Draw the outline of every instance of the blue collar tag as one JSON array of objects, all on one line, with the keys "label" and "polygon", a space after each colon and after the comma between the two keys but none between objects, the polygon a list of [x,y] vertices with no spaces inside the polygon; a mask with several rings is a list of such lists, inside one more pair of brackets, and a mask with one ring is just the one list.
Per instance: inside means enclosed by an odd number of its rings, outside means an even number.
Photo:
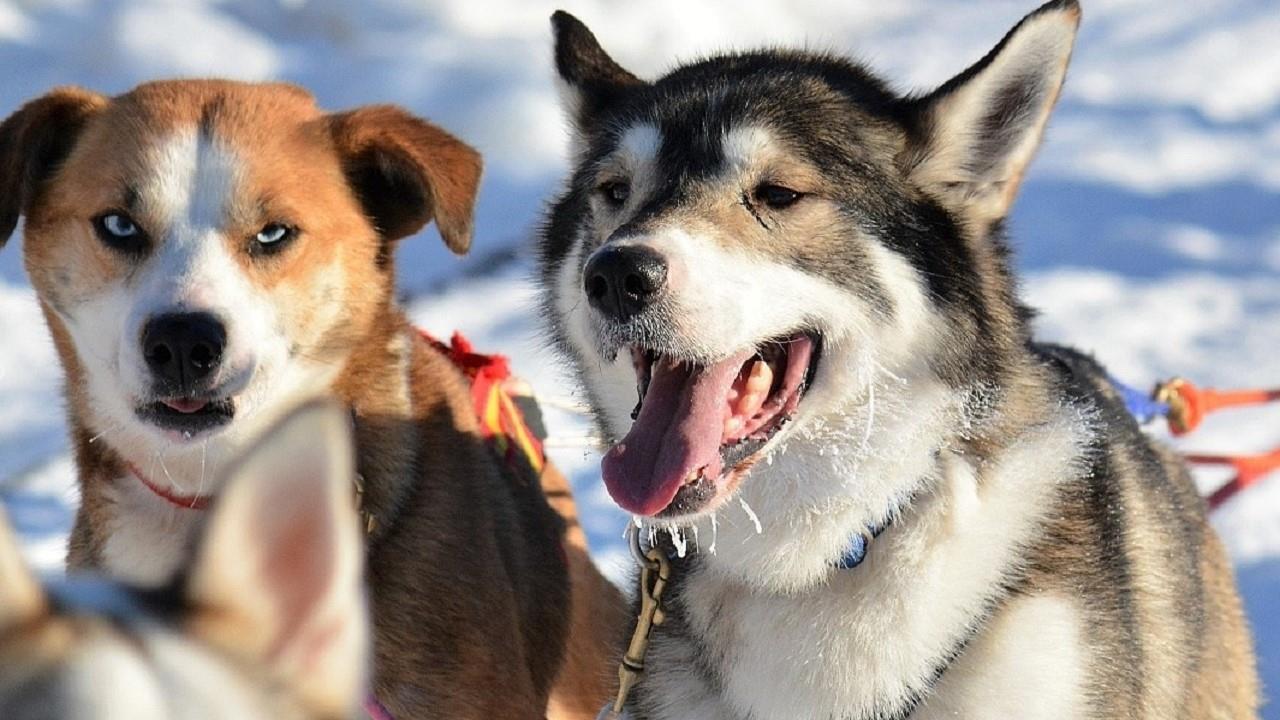
[{"label": "blue collar tag", "polygon": [[866,556],[869,545],[868,535],[864,533],[854,534],[851,540],[849,549],[845,553],[834,565],[836,568],[846,570],[853,569],[862,563]]},{"label": "blue collar tag", "polygon": [[856,534],[851,538],[849,548],[841,558],[833,564],[834,568],[845,570],[853,569],[863,562],[868,552],[871,541],[880,535],[888,526],[888,521],[883,525],[877,526],[861,533]]}]

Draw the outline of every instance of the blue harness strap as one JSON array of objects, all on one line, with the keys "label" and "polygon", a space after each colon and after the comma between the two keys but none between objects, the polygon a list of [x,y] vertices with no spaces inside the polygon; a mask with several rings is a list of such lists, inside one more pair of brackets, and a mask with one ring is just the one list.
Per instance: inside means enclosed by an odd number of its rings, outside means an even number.
[{"label": "blue harness strap", "polygon": [[1107,379],[1121,397],[1127,410],[1142,424],[1148,423],[1159,417],[1165,417],[1169,414],[1170,408],[1168,404],[1154,400],[1151,395],[1138,390],[1121,382],[1114,377],[1109,375]]}]

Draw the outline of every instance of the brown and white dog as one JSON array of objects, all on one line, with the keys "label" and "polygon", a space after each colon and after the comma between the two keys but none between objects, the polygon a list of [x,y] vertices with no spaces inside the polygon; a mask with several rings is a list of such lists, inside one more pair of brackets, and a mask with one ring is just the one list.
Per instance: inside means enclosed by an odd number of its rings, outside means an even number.
[{"label": "brown and white dog", "polygon": [[590,716],[608,690],[606,643],[597,630],[617,622],[621,601],[587,559],[564,478],[548,466],[542,479],[560,514],[552,510],[537,483],[519,479],[484,445],[465,380],[448,358],[423,341],[394,300],[394,243],[435,220],[444,242],[458,254],[468,250],[481,162],[475,151],[442,130],[393,106],[374,106],[328,115],[307,92],[291,85],[174,80],[147,84],[114,99],[76,88],[59,89],[26,105],[0,125],[0,242],[25,215],[24,258],[65,371],[67,405],[82,497],[68,552],[72,569],[94,568],[135,583],[162,583],[177,569],[207,498],[218,495],[217,470],[300,398],[324,393],[351,409],[369,531],[367,571],[374,628],[374,691],[394,717],[542,717],[563,659],[553,711]]},{"label": "brown and white dog", "polygon": [[367,612],[362,580],[362,543],[350,495],[355,463],[348,420],[338,406],[312,403],[290,414],[226,469],[221,492],[180,575],[163,588],[141,587],[78,574],[42,587],[20,556],[17,543],[0,514],[0,716],[8,720],[336,720],[352,717],[364,698],[368,648]]}]

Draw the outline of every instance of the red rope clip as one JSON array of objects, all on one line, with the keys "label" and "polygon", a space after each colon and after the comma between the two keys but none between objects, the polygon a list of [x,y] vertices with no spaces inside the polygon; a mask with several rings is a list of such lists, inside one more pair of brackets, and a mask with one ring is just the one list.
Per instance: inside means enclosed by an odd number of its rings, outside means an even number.
[{"label": "red rope clip", "polygon": [[1197,428],[1208,414],[1225,408],[1264,404],[1280,400],[1280,389],[1221,391],[1199,387],[1184,378],[1175,378],[1157,386],[1154,396],[1157,401],[1165,403],[1169,406],[1168,421],[1171,432],[1178,436],[1186,434]]},{"label": "red rope clip", "polygon": [[[1257,405],[1280,401],[1280,389],[1220,391],[1199,387],[1182,378],[1176,378],[1158,385],[1153,396],[1155,400],[1167,404],[1169,408],[1167,418],[1170,431],[1176,436],[1184,435],[1196,429],[1210,413],[1227,408]],[[1235,477],[1212,493],[1208,499],[1210,509],[1216,508],[1242,490],[1256,483],[1269,473],[1280,469],[1280,448],[1267,453],[1256,455],[1210,455],[1188,454],[1186,460],[1193,463],[1226,466],[1235,470]]]}]

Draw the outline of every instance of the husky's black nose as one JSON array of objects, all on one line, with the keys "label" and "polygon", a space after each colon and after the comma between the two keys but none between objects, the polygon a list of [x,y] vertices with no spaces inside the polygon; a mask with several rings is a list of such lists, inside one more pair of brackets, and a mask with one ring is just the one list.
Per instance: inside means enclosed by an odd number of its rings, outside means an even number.
[{"label": "husky's black nose", "polygon": [[584,274],[584,288],[591,306],[611,317],[620,320],[627,320],[646,309],[666,286],[668,265],[665,258],[657,252],[642,246],[621,246],[606,248],[596,252],[587,264]]},{"label": "husky's black nose", "polygon": [[142,334],[142,349],[145,360],[153,375],[165,392],[182,394],[196,389],[196,385],[206,378],[219,366],[225,346],[226,334],[224,326],[218,319],[208,313],[184,313],[157,316],[148,322]]}]

